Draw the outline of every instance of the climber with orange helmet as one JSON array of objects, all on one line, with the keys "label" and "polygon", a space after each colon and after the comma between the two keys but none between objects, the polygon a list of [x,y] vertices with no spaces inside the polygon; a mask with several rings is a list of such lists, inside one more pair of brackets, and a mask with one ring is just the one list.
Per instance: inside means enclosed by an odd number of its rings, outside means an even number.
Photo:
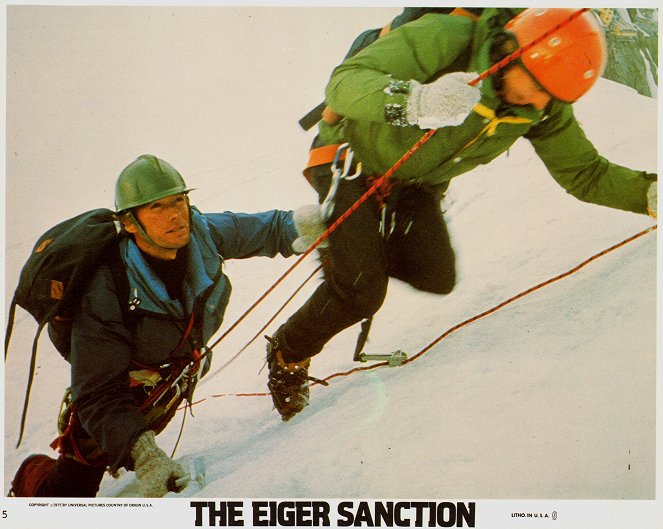
[{"label": "climber with orange helmet", "polygon": [[[395,277],[420,290],[447,295],[455,285],[455,258],[439,202],[452,179],[498,157],[522,137],[527,138],[553,178],[571,195],[583,201],[637,213],[656,215],[657,175],[616,165],[601,157],[578,124],[571,104],[590,90],[606,66],[605,38],[592,13],[571,9],[484,9],[479,17],[429,14],[394,29],[339,65],[332,74],[326,90],[326,109],[305,175],[318,193],[329,226],[364,194],[373,179],[386,173],[423,136],[425,128],[438,131],[391,176],[391,189],[380,189],[379,200],[367,200],[329,235],[324,281],[306,302],[268,340],[269,387],[275,407],[286,421],[307,406],[310,361],[336,333],[360,321],[370,319],[385,299],[389,277]],[[478,84],[470,83],[494,64],[506,64]]]}]

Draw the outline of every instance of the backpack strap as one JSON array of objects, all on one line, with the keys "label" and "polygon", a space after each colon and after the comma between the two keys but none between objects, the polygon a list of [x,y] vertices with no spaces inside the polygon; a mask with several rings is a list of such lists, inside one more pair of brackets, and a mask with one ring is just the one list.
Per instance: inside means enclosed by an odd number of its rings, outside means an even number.
[{"label": "backpack strap", "polygon": [[7,358],[9,344],[14,325],[16,308],[17,304],[16,298],[15,294],[11,302],[8,314],[8,321],[6,330],[5,341],[5,362]]},{"label": "backpack strap", "polygon": [[130,287],[125,265],[120,253],[119,241],[108,251],[107,262],[111,270],[123,319],[125,326],[131,330],[136,326],[135,307],[131,308],[129,303]]},{"label": "backpack strap", "polygon": [[34,378],[34,374],[36,366],[37,346],[40,335],[47,322],[43,322],[39,325],[33,344],[26,392],[20,425],[19,436],[16,448],[18,448],[22,440],[24,432],[28,406],[29,402],[30,393]]},{"label": "backpack strap", "polygon": [[[136,320],[132,316],[126,301],[129,295],[129,283],[126,274],[123,262],[120,255],[119,244],[114,244],[108,253],[107,258],[108,263],[112,272],[114,282],[117,290],[122,312],[122,317],[126,325],[133,329]],[[37,332],[33,342],[30,365],[22,414],[20,425],[19,435],[16,448],[20,446],[24,433],[31,390],[33,384],[36,366],[36,362],[38,343],[41,334],[48,321],[44,321],[39,324]],[[14,298],[10,307],[9,314],[8,329],[5,341],[5,359],[6,359],[11,331],[14,322],[16,302]]]}]

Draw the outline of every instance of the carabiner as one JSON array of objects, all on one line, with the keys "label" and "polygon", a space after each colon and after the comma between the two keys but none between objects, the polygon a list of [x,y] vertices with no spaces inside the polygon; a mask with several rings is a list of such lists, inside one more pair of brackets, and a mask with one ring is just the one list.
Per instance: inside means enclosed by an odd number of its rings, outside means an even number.
[{"label": "carabiner", "polygon": [[[348,143],[344,143],[339,146],[331,166],[332,176],[330,187],[327,195],[321,206],[320,212],[323,221],[328,221],[334,211],[334,199],[338,189],[341,180],[353,180],[361,175],[361,162],[357,164],[357,169],[354,175],[349,175],[352,165],[354,154]],[[338,166],[343,150],[347,150],[342,171]]]}]

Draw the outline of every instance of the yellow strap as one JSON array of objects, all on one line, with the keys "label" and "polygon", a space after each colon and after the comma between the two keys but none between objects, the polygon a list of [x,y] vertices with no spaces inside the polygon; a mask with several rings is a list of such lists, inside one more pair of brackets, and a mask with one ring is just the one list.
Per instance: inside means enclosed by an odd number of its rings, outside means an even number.
[{"label": "yellow strap", "polygon": [[494,110],[486,106],[481,103],[477,103],[472,110],[480,116],[490,121],[487,124],[475,137],[462,147],[458,152],[459,153],[465,150],[478,140],[485,132],[487,136],[491,136],[496,133],[496,128],[500,123],[517,124],[524,124],[533,122],[530,119],[511,116],[497,117],[495,114]]},{"label": "yellow strap", "polygon": [[478,103],[472,110],[483,118],[491,120],[490,121],[487,126],[482,130],[480,134],[486,131],[488,136],[495,134],[497,126],[501,123],[514,124],[522,124],[533,123],[530,119],[512,116],[496,117],[494,110],[480,103]]}]

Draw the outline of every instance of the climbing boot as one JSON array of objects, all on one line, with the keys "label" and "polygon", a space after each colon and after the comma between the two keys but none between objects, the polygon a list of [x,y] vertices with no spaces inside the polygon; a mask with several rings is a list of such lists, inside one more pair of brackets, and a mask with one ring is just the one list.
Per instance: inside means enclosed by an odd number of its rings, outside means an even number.
[{"label": "climbing boot", "polygon": [[34,497],[38,496],[40,487],[49,476],[55,467],[56,460],[43,454],[33,454],[23,461],[11,483],[11,488],[9,492],[9,496],[16,497]]},{"label": "climbing boot", "polygon": [[277,339],[265,336],[268,341],[267,348],[267,361],[269,373],[268,387],[270,391],[275,408],[280,414],[283,421],[288,421],[309,404],[309,379],[308,370],[310,363],[310,357],[300,362],[285,362]]}]

